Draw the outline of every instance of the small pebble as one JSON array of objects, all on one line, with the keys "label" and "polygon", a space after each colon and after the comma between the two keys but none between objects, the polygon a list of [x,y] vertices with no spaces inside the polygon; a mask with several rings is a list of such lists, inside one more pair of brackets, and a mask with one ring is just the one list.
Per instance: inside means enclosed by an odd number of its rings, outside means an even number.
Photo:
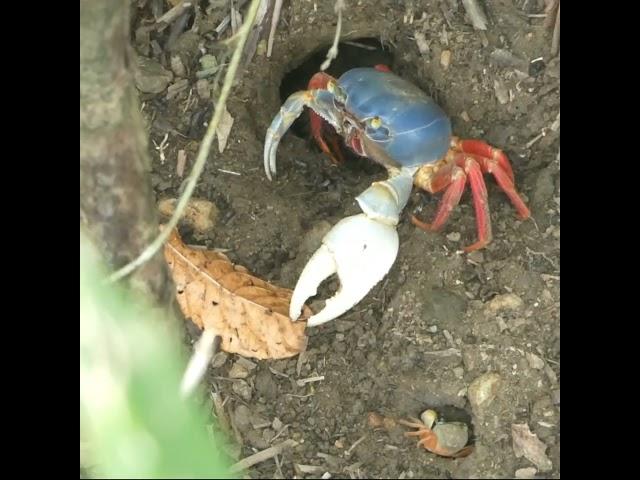
[{"label": "small pebble", "polygon": [[283,426],[283,422],[277,417],[276,416],[273,420],[272,425],[272,429],[276,431],[280,431],[281,430]]},{"label": "small pebble", "polygon": [[211,87],[207,79],[201,79],[196,82],[196,90],[200,98],[204,100],[207,100],[211,98]]},{"label": "small pebble", "polygon": [[247,431],[251,425],[251,411],[247,406],[240,404],[235,408],[234,413],[234,421],[237,428],[242,432]]},{"label": "small pebble", "polygon": [[160,93],[165,90],[173,78],[173,73],[165,68],[158,62],[149,58],[138,56],[138,67],[135,71],[134,76],[136,86],[142,93]]},{"label": "small pebble", "polygon": [[442,64],[443,69],[447,70],[451,62],[451,57],[452,55],[450,50],[443,50],[441,54],[440,60],[441,66]]},{"label": "small pebble", "polygon": [[522,69],[527,69],[528,67],[527,62],[517,57],[512,53],[505,49],[495,49],[490,55],[491,60],[495,62],[498,66],[503,67],[514,67]]},{"label": "small pebble", "polygon": [[419,51],[421,55],[428,55],[430,50],[428,41],[426,39],[426,35],[422,32],[415,32],[414,37]]},{"label": "small pebble", "polygon": [[224,365],[229,355],[225,352],[219,352],[214,355],[214,356],[211,362],[211,367],[214,368],[218,368]]},{"label": "small pebble", "polygon": [[252,397],[252,390],[248,383],[243,380],[238,380],[233,383],[232,387],[232,391],[246,401],[250,401]]},{"label": "small pebble", "polygon": [[247,377],[248,377],[249,373],[247,369],[242,365],[238,362],[235,362],[229,371],[229,378],[239,379],[243,379]]},{"label": "small pebble", "polygon": [[544,361],[540,357],[533,353],[527,352],[525,355],[530,367],[534,369],[539,370],[543,368],[545,364]]},{"label": "small pebble", "polygon": [[449,233],[446,237],[449,241],[456,242],[457,242],[460,240],[461,236],[459,232],[451,232],[453,233]]},{"label": "small pebble", "polygon": [[507,89],[504,84],[496,79],[494,82],[494,86],[495,94],[497,99],[500,104],[505,104],[509,102],[509,93]]},{"label": "small pebble", "polygon": [[171,64],[171,68],[174,74],[178,77],[185,77],[186,75],[186,70],[182,61],[179,55],[173,55],[170,62]]},{"label": "small pebble", "polygon": [[534,479],[536,475],[537,471],[537,469],[533,467],[526,467],[528,468],[523,468],[516,470],[515,474],[515,478],[520,479]]},{"label": "small pebble", "polygon": [[519,309],[523,305],[523,301],[520,297],[512,293],[503,294],[497,295],[490,300],[487,304],[487,308],[490,312],[494,314],[502,310],[510,311]]},{"label": "small pebble", "polygon": [[475,379],[468,388],[468,395],[471,406],[476,416],[483,416],[484,410],[492,403],[498,391],[501,381],[501,376],[498,374],[493,372],[489,372]]}]

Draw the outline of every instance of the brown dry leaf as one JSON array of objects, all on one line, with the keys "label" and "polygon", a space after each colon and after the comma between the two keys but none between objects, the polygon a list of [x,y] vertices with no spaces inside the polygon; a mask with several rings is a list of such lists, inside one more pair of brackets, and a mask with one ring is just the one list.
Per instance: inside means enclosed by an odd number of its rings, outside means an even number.
[{"label": "brown dry leaf", "polygon": [[274,286],[252,275],[243,267],[235,265],[223,254],[215,251],[189,249],[182,241],[178,232],[174,229],[165,247],[165,257],[171,270],[177,291],[177,298],[184,315],[201,328],[212,329],[222,338],[221,349],[227,352],[260,359],[275,359],[291,357],[301,352],[306,344],[306,319],[313,313],[306,305],[301,320],[293,323],[288,315],[292,291]]},{"label": "brown dry leaf", "polygon": [[552,463],[545,453],[547,447],[543,442],[539,440],[537,436],[531,432],[527,423],[523,424],[512,424],[512,429],[513,449],[516,457],[519,458],[523,456],[536,465],[540,471],[545,472],[552,469]]}]

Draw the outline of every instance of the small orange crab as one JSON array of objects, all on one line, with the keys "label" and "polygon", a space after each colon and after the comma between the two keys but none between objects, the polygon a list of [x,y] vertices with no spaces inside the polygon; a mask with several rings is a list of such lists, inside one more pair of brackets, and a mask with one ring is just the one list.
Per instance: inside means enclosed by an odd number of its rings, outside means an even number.
[{"label": "small orange crab", "polygon": [[410,418],[410,421],[404,420],[398,420],[399,424],[418,429],[412,432],[406,432],[404,436],[418,436],[420,439],[417,444],[418,447],[423,447],[428,451],[443,457],[455,458],[459,458],[467,456],[473,451],[473,446],[466,446],[469,439],[468,428],[467,424],[456,422],[436,423],[437,417],[437,413],[433,410],[427,410],[421,414],[421,420]]}]

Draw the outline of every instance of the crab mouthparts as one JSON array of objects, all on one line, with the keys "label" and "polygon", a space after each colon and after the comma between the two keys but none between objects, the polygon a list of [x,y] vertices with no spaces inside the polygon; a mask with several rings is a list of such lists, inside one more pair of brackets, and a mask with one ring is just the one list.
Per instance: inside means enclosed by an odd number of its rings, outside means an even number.
[{"label": "crab mouthparts", "polygon": [[362,143],[360,139],[357,135],[353,135],[349,143],[351,147],[358,155],[362,156],[366,156],[364,150]]}]

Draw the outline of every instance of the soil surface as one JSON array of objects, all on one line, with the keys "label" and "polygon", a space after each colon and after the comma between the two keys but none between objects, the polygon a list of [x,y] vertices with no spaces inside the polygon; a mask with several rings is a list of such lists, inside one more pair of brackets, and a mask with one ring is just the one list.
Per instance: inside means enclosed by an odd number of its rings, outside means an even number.
[{"label": "soil surface", "polygon": [[[340,52],[328,72],[337,76],[351,67],[383,63],[430,94],[451,117],[456,136],[482,139],[506,152],[514,168],[516,184],[531,209],[533,219],[522,221],[491,175],[486,175],[494,240],[483,250],[468,255],[460,250],[476,240],[475,214],[468,189],[441,233],[427,233],[410,223],[411,213],[430,222],[441,198],[415,189],[399,224],[400,252],[389,274],[357,306],[338,319],[309,331],[309,345],[301,359],[247,362],[233,355],[217,354],[207,382],[222,400],[238,446],[234,454],[239,459],[290,438],[299,445],[250,469],[250,478],[319,478],[328,471],[332,478],[511,478],[558,478],[560,469],[559,188],[559,57],[550,59],[551,30],[543,24],[544,1],[487,0],[483,2],[489,21],[487,32],[475,32],[460,2],[448,0],[346,2]],[[225,249],[228,257],[261,277],[282,287],[294,288],[298,275],[328,229],[343,217],[360,212],[353,199],[374,181],[385,179],[385,169],[366,159],[352,158],[336,167],[311,140],[305,114],[283,138],[278,150],[278,175],[271,183],[264,174],[262,155],[266,130],[285,97],[304,86],[323,61],[335,33],[336,17],[331,1],[290,0],[284,3],[270,59],[265,55],[271,11],[253,55],[246,59],[226,107],[234,121],[223,154],[215,143],[194,196],[214,202],[218,211],[215,229],[206,235],[182,228],[187,243]],[[198,15],[188,14],[161,31],[153,28],[155,2],[148,1],[134,15],[135,48],[141,62],[138,83],[151,138],[152,180],[158,199],[178,197],[211,115],[216,76],[203,74],[202,55],[213,55],[218,63],[229,62],[218,40],[229,37],[231,26],[218,36],[215,29],[229,12],[229,1],[199,2]],[[418,417],[427,408],[435,409],[444,421],[463,421],[470,426],[474,453],[462,459],[441,458],[418,447],[403,426],[372,427],[367,417],[371,411],[394,418]],[[317,298],[328,298],[339,285],[335,279],[324,283]],[[187,154],[184,174],[178,175],[179,150]],[[244,370],[243,378],[230,378],[231,369]],[[525,423],[537,439],[520,433]],[[305,384],[296,380],[321,377]]]}]

